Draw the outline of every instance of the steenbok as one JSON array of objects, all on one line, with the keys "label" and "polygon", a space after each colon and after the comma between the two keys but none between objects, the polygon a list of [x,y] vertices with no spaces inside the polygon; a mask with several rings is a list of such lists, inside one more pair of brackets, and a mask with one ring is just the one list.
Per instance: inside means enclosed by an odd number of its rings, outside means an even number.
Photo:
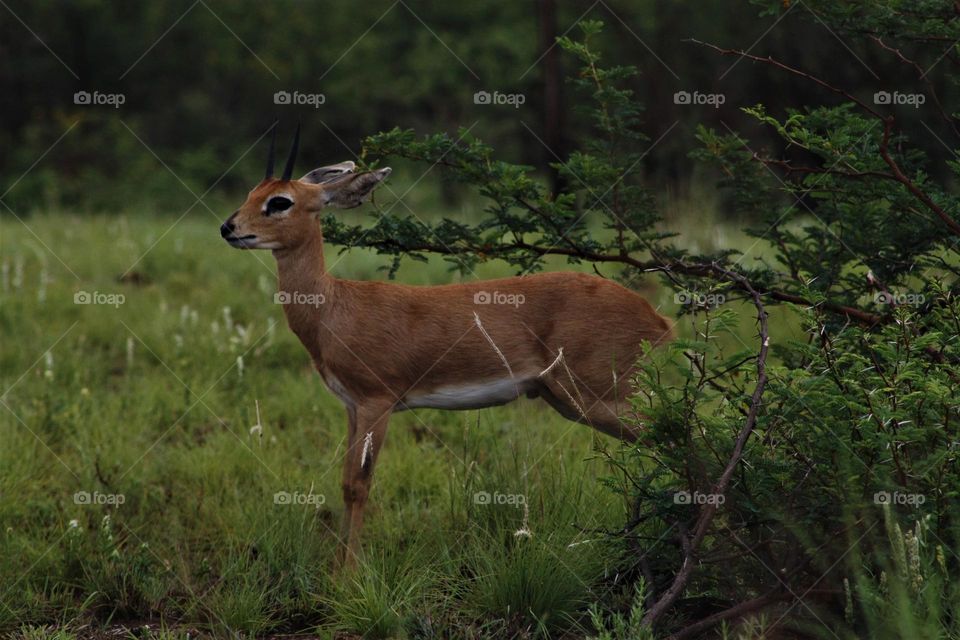
[{"label": "steenbok", "polygon": [[342,485],[345,508],[338,559],[353,566],[360,550],[359,537],[373,473],[392,413],[410,408],[475,409],[504,404],[522,396],[543,399],[565,417],[622,439],[633,440],[639,435],[620,418],[628,412],[631,374],[643,352],[642,342],[659,345],[671,339],[671,325],[643,297],[611,281],[581,273],[550,273],[452,285],[423,287],[339,279],[325,271],[320,215],[327,207],[350,208],[360,205],[391,172],[390,167],[356,174],[353,161],[314,169],[298,180],[291,178],[299,141],[299,126],[282,178],[273,178],[273,141],[271,145],[265,178],[250,192],[245,203],[222,224],[221,235],[235,249],[271,249],[278,265],[279,290],[288,324],[306,348],[326,385],[345,405],[348,421],[348,438]]}]

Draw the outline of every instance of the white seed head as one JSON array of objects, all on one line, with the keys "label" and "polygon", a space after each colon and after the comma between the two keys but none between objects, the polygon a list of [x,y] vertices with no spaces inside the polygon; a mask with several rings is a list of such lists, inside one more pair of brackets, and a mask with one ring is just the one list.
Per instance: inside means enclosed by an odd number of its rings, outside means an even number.
[{"label": "white seed head", "polygon": [[127,367],[130,368],[133,366],[134,358],[134,351],[135,347],[133,338],[128,336],[126,343],[126,357]]},{"label": "white seed head", "polygon": [[255,404],[257,420],[256,424],[252,426],[249,430],[250,437],[257,436],[262,445],[263,428],[260,413],[259,407],[259,403],[258,399],[255,399]]},{"label": "white seed head", "polygon": [[54,359],[52,351],[48,351],[44,354],[45,366],[44,377],[49,380],[52,380],[54,375]]},{"label": "white seed head", "polygon": [[523,505],[524,511],[523,521],[520,528],[514,532],[514,536],[518,538],[522,537],[530,539],[533,534],[528,525],[529,513],[529,506],[525,501]]}]

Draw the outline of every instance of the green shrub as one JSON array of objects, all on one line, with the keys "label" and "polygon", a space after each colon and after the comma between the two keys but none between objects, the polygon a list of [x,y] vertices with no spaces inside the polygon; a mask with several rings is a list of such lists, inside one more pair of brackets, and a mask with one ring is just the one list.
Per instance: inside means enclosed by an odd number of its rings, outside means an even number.
[{"label": "green shrub", "polygon": [[[559,44],[582,64],[573,82],[593,101],[583,114],[594,130],[583,148],[554,164],[569,188],[552,194],[526,168],[497,160],[492,149],[463,130],[458,138],[440,134],[418,140],[411,131],[394,130],[367,139],[364,156],[374,165],[386,156],[437,164],[488,199],[484,217],[472,225],[446,220],[430,224],[388,213],[369,229],[327,220],[328,233],[336,242],[371,247],[400,259],[438,253],[464,272],[485,261],[500,258],[523,272],[540,269],[549,255],[595,264],[631,285],[657,271],[672,290],[684,337],[650,355],[640,364],[632,420],[643,433],[642,446],[602,451],[613,472],[606,483],[626,504],[623,528],[610,534],[622,543],[618,575],[647,580],[642,626],[694,635],[733,617],[753,619],[754,631],[786,625],[809,631],[842,624],[845,609],[870,610],[868,591],[843,588],[855,575],[879,575],[884,561],[884,502],[893,503],[888,519],[928,522],[928,534],[948,546],[959,538],[957,517],[960,344],[958,196],[929,179],[924,155],[915,149],[896,116],[820,79],[775,60],[755,57],[830,93],[830,103],[773,116],[761,104],[744,111],[781,138],[786,149],[780,158],[753,150],[740,134],[698,130],[703,147],[692,155],[719,168],[727,200],[753,220],[757,250],[698,253],[677,245],[661,223],[652,196],[635,170],[646,139],[639,131],[639,106],[628,84],[636,69],[623,66],[603,67],[594,44],[601,23],[584,21],[582,39],[560,38]],[[850,38],[898,38],[900,33],[960,33],[954,20],[921,16],[883,3],[867,3],[843,9],[817,2],[818,15]],[[939,594],[912,618],[904,605],[886,607],[905,621],[894,633],[908,639],[917,628],[948,635],[954,616]],[[863,633],[867,618],[858,614],[850,623],[850,634]],[[945,566],[956,572],[957,557],[950,555]],[[934,63],[934,47],[923,48]]]}]

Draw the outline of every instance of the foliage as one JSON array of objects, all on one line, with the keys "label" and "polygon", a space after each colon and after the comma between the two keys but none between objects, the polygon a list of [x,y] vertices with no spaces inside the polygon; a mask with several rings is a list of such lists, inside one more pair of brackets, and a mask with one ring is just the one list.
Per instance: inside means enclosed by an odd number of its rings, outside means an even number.
[{"label": "foliage", "polygon": [[[768,62],[846,99],[840,104],[791,110],[776,118],[761,104],[744,111],[784,140],[783,156],[757,152],[738,134],[721,135],[702,127],[697,158],[719,164],[732,202],[751,211],[758,224],[751,234],[771,250],[772,259],[750,261],[732,250],[694,256],[661,228],[651,195],[632,172],[646,139],[637,132],[639,109],[630,90],[619,85],[635,71],[627,66],[601,70],[593,43],[601,24],[585,21],[582,40],[560,39],[559,44],[582,64],[574,83],[591,98],[592,142],[554,165],[567,180],[568,190],[552,194],[536,181],[529,168],[496,160],[492,149],[463,131],[458,139],[441,133],[418,140],[411,131],[396,130],[367,139],[364,152],[372,165],[390,155],[442,166],[452,178],[475,186],[488,202],[483,219],[471,225],[447,219],[430,223],[400,218],[384,210],[371,228],[326,222],[335,241],[417,259],[436,252],[463,271],[496,257],[525,272],[540,268],[547,255],[622,268],[615,276],[634,282],[650,270],[661,272],[691,324],[690,335],[649,356],[637,377],[636,421],[645,431],[644,447],[605,453],[620,478],[609,481],[626,500],[624,572],[646,579],[650,594],[643,624],[682,625],[684,620],[708,618],[711,624],[790,601],[788,624],[798,628],[844,616],[843,582],[874,574],[883,558],[869,551],[883,542],[880,503],[892,500],[900,516],[919,511],[933,536],[947,545],[958,536],[955,502],[960,483],[954,462],[960,373],[957,237],[959,201],[950,190],[929,180],[925,159],[892,116],[819,79],[773,60]],[[733,308],[746,300],[761,314],[793,315],[800,319],[800,334],[772,334],[760,326],[761,349],[741,342],[736,326],[742,321]],[[865,592],[853,590],[851,632],[870,624],[876,610]],[[926,620],[945,629],[953,623],[947,613]],[[849,549],[858,549],[859,564],[849,563]],[[946,600],[930,610],[950,611]],[[767,362],[768,343],[776,358]]]},{"label": "foliage", "polygon": [[[923,519],[928,545],[950,548],[957,538],[955,501],[960,484],[956,471],[956,382],[960,367],[930,358],[931,344],[952,355],[958,347],[954,319],[960,308],[955,298],[937,298],[938,330],[916,313],[898,309],[896,321],[871,332],[851,325],[834,331],[814,312],[806,312],[806,333],[823,342],[790,341],[777,348],[782,363],[770,368],[765,405],[734,481],[721,495],[713,489],[729,458],[757,375],[749,348],[728,352],[722,342],[735,318],[728,310],[702,312],[693,324],[696,340],[680,340],[644,365],[638,379],[637,411],[647,417],[646,447],[610,459],[626,478],[635,510],[625,529],[633,571],[661,576],[651,585],[656,592],[665,590],[685,557],[681,546],[667,543],[674,527],[687,527],[711,500],[721,503],[716,525],[699,552],[700,572],[688,587],[690,608],[698,605],[694,593],[710,594],[728,605],[759,598],[773,599],[813,590],[819,603],[808,603],[811,624],[841,616],[841,585],[877,574],[891,561],[883,542],[885,508],[889,525],[897,517]],[[849,624],[876,624],[876,615],[890,611],[856,589]],[[932,587],[925,595],[940,593],[943,599],[930,606],[938,613],[925,622],[952,626],[952,594]],[[928,332],[919,335],[916,328],[925,321]],[[846,555],[856,549],[857,563]],[[647,547],[649,539],[662,541]]]},{"label": "foliage", "polygon": [[[956,637],[960,632],[960,594],[957,582],[951,578],[951,568],[946,559],[950,549],[940,541],[932,530],[929,516],[916,520],[913,529],[902,530],[889,504],[883,506],[883,517],[887,543],[877,550],[874,566],[885,568],[873,573],[862,572],[853,584],[844,582],[846,592],[855,592],[862,607],[860,614],[870,637],[882,638],[929,637]],[[858,614],[851,606],[845,612],[847,619],[853,622]]]},{"label": "foliage", "polygon": [[352,247],[372,247],[382,252],[422,259],[426,252],[442,254],[461,271],[470,271],[481,261],[498,258],[526,272],[541,268],[547,254],[567,255],[571,262],[599,258],[605,252],[623,256],[639,251],[668,236],[652,228],[659,219],[650,191],[642,186],[636,168],[641,156],[636,145],[646,139],[635,131],[638,113],[631,90],[618,88],[615,82],[636,72],[632,67],[597,68],[598,56],[586,43],[601,30],[601,22],[585,21],[579,25],[584,32],[583,44],[562,37],[559,45],[579,56],[584,66],[577,80],[578,87],[591,93],[598,106],[590,113],[598,134],[585,149],[554,165],[571,186],[571,191],[552,195],[532,174],[532,168],[493,159],[493,149],[462,130],[456,138],[447,134],[435,134],[418,141],[413,131],[396,129],[366,139],[363,157],[397,156],[446,168],[455,180],[475,185],[488,201],[483,218],[470,225],[447,218],[433,223],[385,210],[372,227],[345,224],[331,214],[324,219],[325,234],[332,242]]},{"label": "foliage", "polygon": [[600,607],[595,603],[590,609],[591,622],[600,635],[590,638],[590,640],[655,640],[653,633],[643,622],[644,612],[645,588],[642,578],[635,586],[635,593],[629,611],[625,613],[616,612],[611,616],[609,621],[605,621]]}]

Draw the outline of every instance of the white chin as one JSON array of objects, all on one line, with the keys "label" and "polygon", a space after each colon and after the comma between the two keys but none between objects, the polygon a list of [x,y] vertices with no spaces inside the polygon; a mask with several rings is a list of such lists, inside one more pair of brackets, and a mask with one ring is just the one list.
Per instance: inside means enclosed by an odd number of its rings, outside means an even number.
[{"label": "white chin", "polygon": [[242,249],[263,249],[270,250],[280,248],[276,242],[265,242],[255,237],[251,238],[230,239],[228,242],[232,247]]}]

